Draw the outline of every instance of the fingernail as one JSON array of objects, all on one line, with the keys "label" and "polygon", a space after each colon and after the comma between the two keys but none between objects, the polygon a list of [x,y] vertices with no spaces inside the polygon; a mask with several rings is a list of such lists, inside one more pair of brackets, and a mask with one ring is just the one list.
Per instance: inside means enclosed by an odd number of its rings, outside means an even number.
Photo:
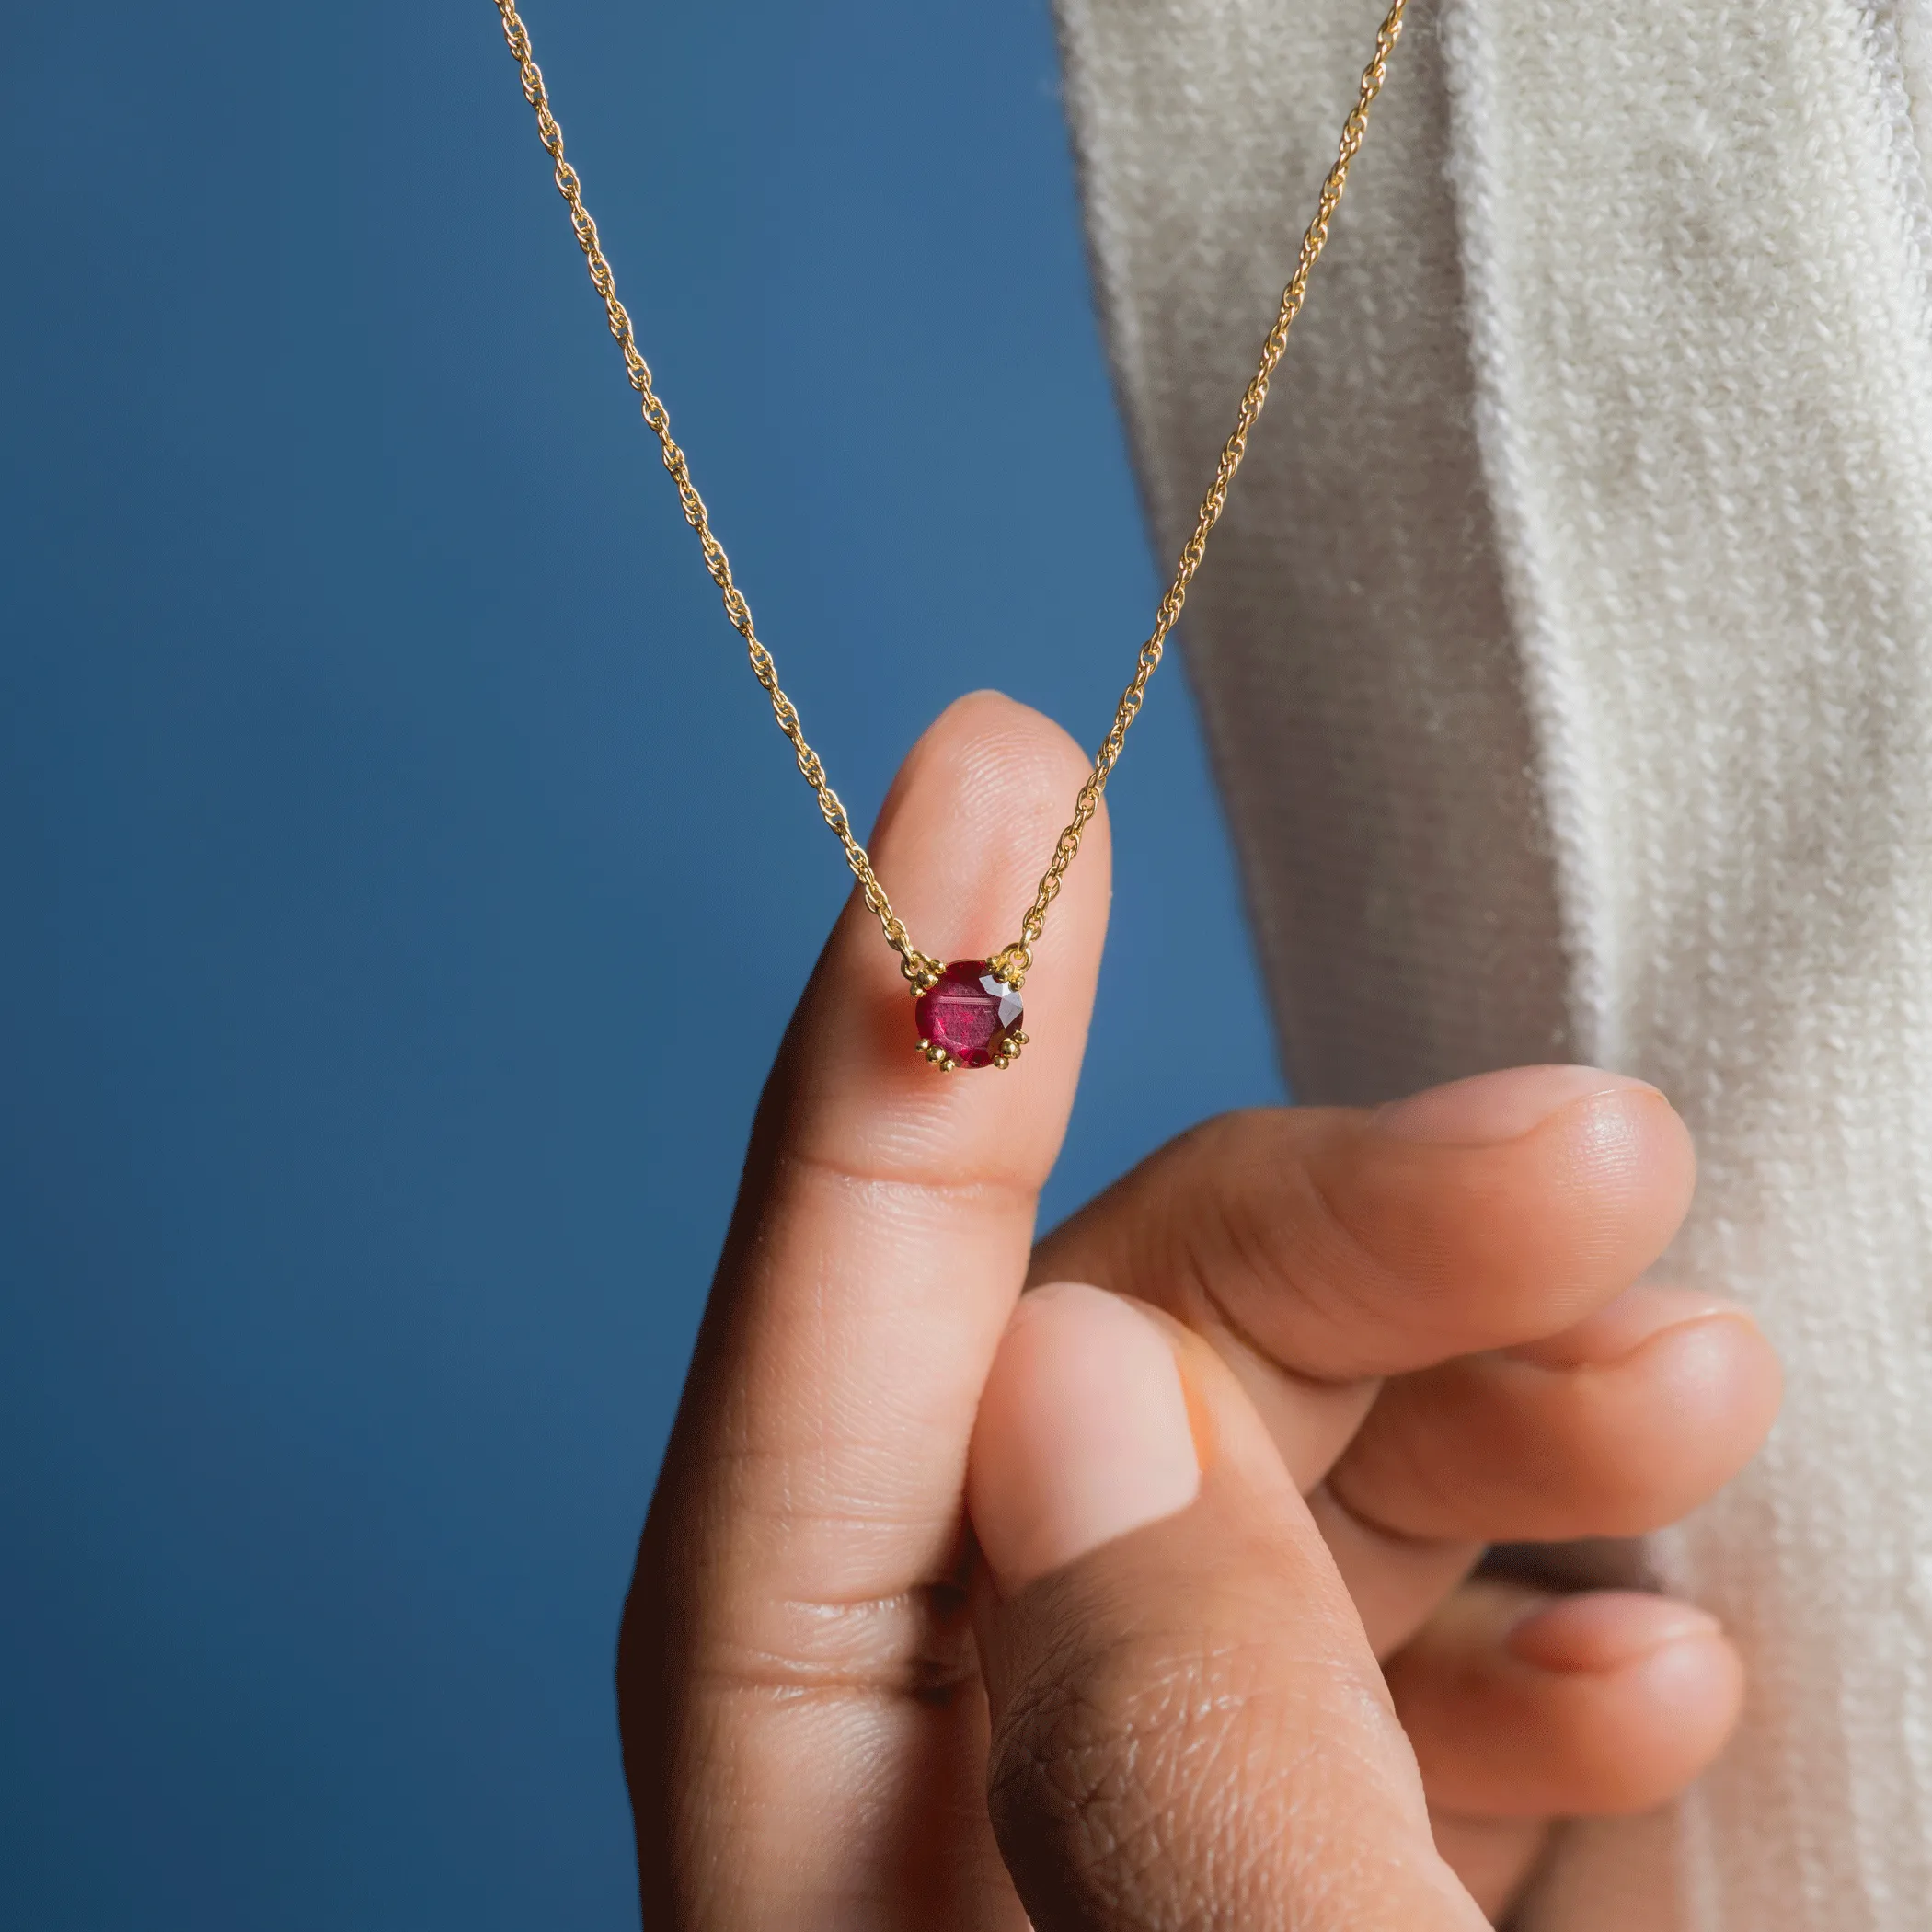
[{"label": "fingernail", "polygon": [[1503,1646],[1514,1659],[1535,1668],[1568,1674],[1603,1674],[1620,1670],[1671,1645],[1721,1634],[1720,1621],[1697,1606],[1646,1593],[1604,1591],[1554,1598],[1533,1608],[1507,1632]]},{"label": "fingernail", "polygon": [[979,1543],[1002,1590],[1011,1593],[1123,1535],[1186,1508],[1199,1492],[1201,1467],[1182,1377],[1167,1334],[1131,1302],[1090,1286],[1061,1283],[1026,1294],[1006,1332],[983,1397],[969,1466],[968,1505]]},{"label": "fingernail", "polygon": [[1581,1099],[1634,1092],[1658,1092],[1649,1083],[1592,1067],[1554,1065],[1512,1068],[1470,1076],[1385,1105],[1371,1118],[1371,1131],[1390,1138],[1416,1142],[1479,1145],[1503,1143],[1526,1133],[1560,1110]]},{"label": "fingernail", "polygon": [[1715,1295],[1694,1294],[1664,1286],[1642,1283],[1633,1286],[1584,1321],[1554,1336],[1511,1347],[1503,1351],[1508,1358],[1547,1369],[1606,1366],[1625,1361],[1659,1334],[1718,1317],[1750,1322],[1754,1319],[1742,1305]]}]

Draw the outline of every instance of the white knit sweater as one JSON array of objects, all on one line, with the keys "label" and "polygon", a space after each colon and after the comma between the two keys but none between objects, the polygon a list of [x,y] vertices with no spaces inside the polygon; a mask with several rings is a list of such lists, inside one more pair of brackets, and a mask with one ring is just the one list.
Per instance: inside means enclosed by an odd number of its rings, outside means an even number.
[{"label": "white knit sweater", "polygon": [[[1788,1401],[1768,1451],[1716,1504],[1629,1558],[1726,1617],[1754,1673],[1745,1729],[1720,1767],[1671,1815],[1574,1830],[1524,1917],[1539,1932],[1919,1932],[1932,1925],[1932,210],[1913,113],[1932,100],[1926,0],[1417,0],[1382,107],[1186,627],[1294,1086],[1306,1098],[1371,1100],[1484,1066],[1573,1055],[1645,1075],[1673,1096],[1699,1137],[1703,1185],[1673,1270],[1751,1302],[1786,1356]],[[1101,298],[1153,522],[1164,550],[1177,544],[1255,354],[1383,0],[1060,0],[1067,78]]]}]

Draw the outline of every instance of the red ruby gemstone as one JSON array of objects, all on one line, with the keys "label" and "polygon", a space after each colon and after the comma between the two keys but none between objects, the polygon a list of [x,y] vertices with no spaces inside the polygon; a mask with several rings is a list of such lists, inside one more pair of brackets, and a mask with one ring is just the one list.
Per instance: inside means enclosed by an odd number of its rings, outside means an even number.
[{"label": "red ruby gemstone", "polygon": [[1020,995],[998,977],[991,961],[981,960],[948,963],[937,983],[919,996],[914,1011],[921,1038],[937,1045],[963,1066],[978,1068],[992,1064],[1023,1017]]}]

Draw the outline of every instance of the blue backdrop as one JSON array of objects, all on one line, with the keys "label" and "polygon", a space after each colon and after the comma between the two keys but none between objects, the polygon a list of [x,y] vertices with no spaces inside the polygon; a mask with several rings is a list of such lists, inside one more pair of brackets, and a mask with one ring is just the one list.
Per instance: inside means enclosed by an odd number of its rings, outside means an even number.
[{"label": "blue backdrop", "polygon": [[[6,1095],[0,1233],[1,1923],[18,1927],[395,1932],[632,1924],[630,1857],[608,1684],[616,1611],[764,1064],[847,881],[743,665],[622,383],[487,0],[168,8],[109,0],[10,14],[0,525],[0,1040]],[[959,690],[996,683],[1097,739],[1156,592],[1092,319],[1045,1],[534,0],[530,25],[632,312],[794,695],[861,820],[920,724]],[[1185,1022],[1185,1051],[1097,1059],[1051,1202],[1056,1213],[1192,1118],[1279,1092],[1219,824],[1180,678],[1160,684],[1114,791],[1120,881],[1099,1029]],[[1193,936],[1184,990],[1165,940],[1184,913]]]}]

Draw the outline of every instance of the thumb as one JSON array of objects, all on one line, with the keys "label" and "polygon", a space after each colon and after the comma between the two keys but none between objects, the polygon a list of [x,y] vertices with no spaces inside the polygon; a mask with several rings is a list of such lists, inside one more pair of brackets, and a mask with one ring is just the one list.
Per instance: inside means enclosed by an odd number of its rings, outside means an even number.
[{"label": "thumb", "polygon": [[1304,1932],[1474,1932],[1488,1923],[1434,1852],[1418,1769],[1353,1609],[1305,1505],[1238,1385],[1205,1345],[1144,1305],[1087,1286],[1057,1285],[1028,1294],[1013,1317],[985,1387],[971,1452],[968,1505],[994,1586],[979,1608],[979,1639],[993,1718],[989,1804],[1001,1851],[1038,1932],[1139,1932],[1149,1926]]}]

